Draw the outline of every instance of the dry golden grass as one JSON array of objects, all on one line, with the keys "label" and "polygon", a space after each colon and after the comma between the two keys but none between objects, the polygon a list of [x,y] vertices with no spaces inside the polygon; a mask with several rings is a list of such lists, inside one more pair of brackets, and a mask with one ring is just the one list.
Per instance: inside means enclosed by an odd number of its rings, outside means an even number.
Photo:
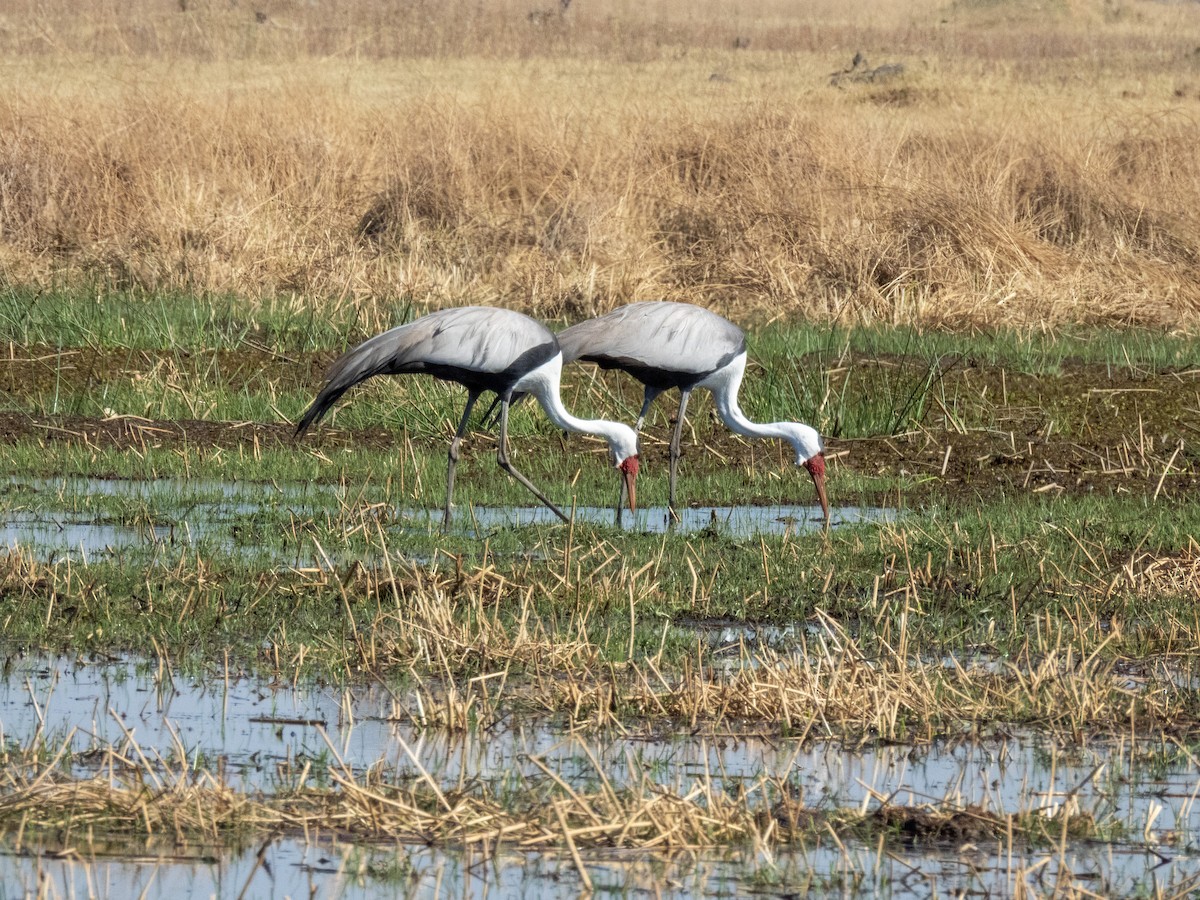
[{"label": "dry golden grass", "polygon": [[[1117,733],[1133,720],[1147,733],[1193,733],[1198,723],[1193,691],[1168,662],[1147,664],[1103,651],[1140,625],[1104,619],[1086,599],[1065,606],[1060,618],[1037,617],[1022,646],[1006,655],[944,660],[910,633],[924,613],[915,584],[902,587],[903,607],[885,603],[871,623],[872,604],[864,604],[865,625],[880,641],[869,647],[837,620],[821,614],[811,634],[789,652],[735,646],[714,654],[698,635],[695,653],[667,664],[660,653],[639,655],[633,662],[605,659],[606,634],[595,622],[599,605],[629,609],[631,618],[640,615],[659,585],[652,571],[620,568],[590,581],[587,593],[574,599],[550,578],[515,582],[482,565],[453,572],[402,571],[399,563],[338,574],[324,569],[261,577],[251,607],[271,595],[288,595],[359,611],[342,646],[296,643],[286,629],[263,645],[262,667],[298,678],[307,657],[335,655],[347,673],[408,671],[409,684],[394,696],[390,718],[454,731],[491,726],[515,712],[564,720],[574,729],[637,729],[647,722],[685,727],[690,733],[773,732],[836,740],[879,739],[920,744],[996,722],[1016,723],[1077,742],[1095,733]],[[47,621],[68,605],[72,616],[92,614],[80,608],[107,603],[106,590],[81,566],[41,563],[23,554],[11,554],[0,572],[0,591],[15,604],[30,599],[44,604]],[[149,610],[161,618],[181,618],[216,601],[221,579],[181,568],[171,575],[181,586],[183,606]],[[1193,558],[1145,557],[1134,564],[1147,589],[1177,587],[1180,576],[1194,583]],[[1197,622],[1172,621],[1168,638],[1182,660],[1195,654]],[[1109,579],[1101,572],[1095,582],[1077,586],[1080,596],[1102,596]],[[554,612],[539,611],[534,597],[558,597]],[[1131,679],[1130,664],[1145,674]]]},{"label": "dry golden grass", "polygon": [[[884,1],[854,12],[770,5],[756,18],[727,19],[716,2],[695,7],[579,3],[542,17],[538,4],[419,6],[400,18],[373,5],[262,4],[261,9],[182,0],[176,5],[39,4],[34,15],[10,15],[0,34],[7,90],[0,104],[0,277],[10,283],[96,282],[111,286],[295,297],[299,304],[356,303],[372,325],[388,305],[506,304],[545,317],[586,315],[640,298],[688,299],[751,318],[788,317],[943,326],[1052,326],[1069,322],[1134,323],[1193,331],[1200,316],[1200,56],[1200,10],[1191,5],[1067,3],[1043,11],[1021,3],[912,6]],[[903,62],[908,70],[894,82],[829,86],[830,76],[861,48],[874,63]]]},{"label": "dry golden grass", "polygon": [[[892,799],[872,792],[874,810],[806,806],[786,780],[768,774],[732,787],[710,774],[693,774],[673,787],[658,783],[645,773],[619,785],[596,767],[592,785],[573,787],[537,756],[529,760],[541,773],[514,775],[505,782],[458,778],[458,783],[427,771],[401,738],[402,750],[420,774],[401,778],[383,759],[361,772],[349,768],[326,737],[333,761],[316,774],[311,760],[299,767],[281,766],[279,786],[269,791],[238,789],[218,774],[182,761],[166,761],[144,752],[130,734],[120,747],[110,745],[89,754],[102,771],[90,777],[75,777],[62,768],[66,741],[48,763],[45,754],[56,748],[44,745],[7,749],[0,781],[0,833],[19,853],[48,839],[67,848],[62,855],[87,856],[137,842],[175,855],[202,841],[205,846],[290,835],[313,841],[322,835],[446,846],[508,847],[568,850],[585,878],[578,850],[626,849],[664,853],[743,845],[769,849],[830,834],[837,841],[873,832],[958,843],[1052,837],[1068,826],[1081,837],[1097,833],[1096,820],[1066,803],[1053,810],[1041,808],[995,811],[949,799],[920,806],[892,805]],[[313,787],[313,779],[329,782],[329,787]]]}]

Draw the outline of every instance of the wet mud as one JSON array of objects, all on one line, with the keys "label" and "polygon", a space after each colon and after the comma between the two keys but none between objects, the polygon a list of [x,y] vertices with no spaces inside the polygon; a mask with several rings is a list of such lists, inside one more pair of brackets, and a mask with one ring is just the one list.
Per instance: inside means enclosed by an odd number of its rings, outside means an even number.
[{"label": "wet mud", "polygon": [[[1154,495],[1169,498],[1200,489],[1200,368],[1150,372],[1066,362],[1054,374],[1025,374],[969,361],[946,371],[920,420],[898,434],[846,437],[835,421],[826,438],[832,485],[846,474],[908,479],[904,492],[909,503],[930,496],[967,502],[1021,493]],[[283,354],[260,350],[177,352],[10,348],[9,358],[0,357],[0,397],[10,407],[29,406],[28,399],[45,392],[100,389],[106,383],[147,377],[167,369],[185,382],[217,379],[231,390],[315,390],[334,353]],[[0,443],[82,444],[97,449],[285,447],[294,445],[293,423],[147,419],[135,416],[53,416],[0,411]],[[719,470],[734,460],[762,469],[788,467],[787,452],[766,442],[744,440],[718,425],[707,397],[698,397],[689,420],[699,440],[683,442],[682,478]],[[396,445],[397,431],[385,427],[351,431],[325,427],[317,429],[304,440],[316,447],[390,448]],[[666,467],[671,424],[660,410],[644,430],[643,462],[655,470]],[[838,500],[874,506],[895,505],[895,494],[841,489]],[[855,362],[861,383],[869,385],[871,373],[918,363],[881,359]],[[522,451],[562,452],[561,438],[545,434],[522,440]],[[494,433],[475,432],[470,439],[485,452],[495,443]],[[691,505],[710,505],[716,498],[689,495]],[[768,502],[768,497],[746,497],[747,502]],[[431,446],[443,436],[429,436]]]}]

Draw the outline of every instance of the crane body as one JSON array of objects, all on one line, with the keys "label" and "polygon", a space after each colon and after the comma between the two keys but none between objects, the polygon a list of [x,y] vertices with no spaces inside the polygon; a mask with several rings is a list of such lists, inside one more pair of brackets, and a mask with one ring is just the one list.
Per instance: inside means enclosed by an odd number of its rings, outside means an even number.
[{"label": "crane body", "polygon": [[565,430],[599,435],[607,440],[611,462],[622,474],[622,487],[632,510],[636,508],[635,480],[638,469],[636,434],[623,423],[575,418],[562,404],[559,388],[563,358],[554,334],[542,324],[516,311],[486,307],[461,307],[438,311],[375,336],[344,353],[329,368],[322,388],[297,425],[296,435],[301,438],[349,388],[378,375],[424,374],[463,385],[468,390],[468,400],[448,452],[447,489],[444,524],[449,526],[455,474],[461,442],[466,433],[471,413],[482,392],[495,391],[500,407],[497,464],[566,522],[568,517],[510,463],[508,443],[508,414],[514,395],[533,394],[554,424]]},{"label": "crane body", "polygon": [[676,503],[676,480],[683,424],[690,395],[697,387],[711,390],[718,414],[729,429],[746,437],[786,439],[793,446],[797,465],[804,465],[812,478],[828,525],[829,505],[825,485],[824,443],[814,428],[801,422],[755,423],[744,415],[737,399],[747,360],[746,338],[741,328],[715,313],[691,304],[660,301],[634,303],[560,331],[557,336],[564,361],[587,360],[604,369],[620,369],[644,384],[644,401],[634,429],[640,431],[653,400],[660,394],[674,388],[680,389],[680,401],[670,449],[669,505],[673,513]]}]

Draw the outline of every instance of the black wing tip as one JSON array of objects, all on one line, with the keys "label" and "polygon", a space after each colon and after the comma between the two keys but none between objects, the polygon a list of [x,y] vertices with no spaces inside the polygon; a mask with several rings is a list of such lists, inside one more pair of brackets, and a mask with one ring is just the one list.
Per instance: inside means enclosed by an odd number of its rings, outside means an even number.
[{"label": "black wing tip", "polygon": [[294,433],[294,440],[300,440],[314,424],[318,422],[336,401],[342,392],[340,391],[331,394],[321,393],[313,402],[305,412],[297,424]]},{"label": "black wing tip", "polygon": [[306,434],[317,417],[311,409],[301,419],[297,424],[293,433],[293,439],[297,441],[301,440]]}]

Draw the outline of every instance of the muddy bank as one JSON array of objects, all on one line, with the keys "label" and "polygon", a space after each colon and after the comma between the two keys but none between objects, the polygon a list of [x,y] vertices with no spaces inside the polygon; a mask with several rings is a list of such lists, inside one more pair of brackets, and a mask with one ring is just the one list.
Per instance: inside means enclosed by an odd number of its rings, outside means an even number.
[{"label": "muddy bank", "polygon": [[[1152,372],[1068,362],[1055,374],[1032,375],[965,360],[951,366],[925,399],[923,413],[901,434],[849,438],[832,410],[827,443],[833,485],[850,474],[907,480],[904,498],[915,503],[925,496],[968,501],[1022,492],[1129,494],[1170,499],[1200,488],[1200,368]],[[98,449],[190,448],[194,450],[238,448],[270,449],[293,446],[291,423],[148,419],[136,416],[51,416],[13,410],[46,408],[34,398],[100,390],[107,384],[155,378],[185,386],[218,383],[229,391],[314,392],[335,353],[282,354],[254,348],[200,352],[11,348],[0,366],[0,443],[78,444]],[[721,428],[703,391],[693,403],[688,421],[697,440],[685,440],[681,473],[685,479],[737,463],[761,471],[788,467],[789,455],[777,442],[747,441]],[[349,431],[321,427],[306,439],[305,446],[384,449],[396,446],[397,434],[394,427]],[[643,461],[653,471],[666,470],[673,398],[659,400],[643,434]],[[861,359],[829,375],[835,394],[839,378],[855,377],[851,385],[869,385],[873,376],[895,383],[897,370],[925,368],[924,360]],[[838,499],[873,505],[896,504],[894,492],[843,489]],[[563,453],[564,443],[555,435],[523,437],[518,452]],[[635,409],[641,393],[630,379],[617,379],[617,403]],[[409,437],[442,453],[447,434],[414,433]],[[482,430],[470,436],[477,453],[494,448],[495,435]],[[574,379],[593,377],[587,369],[568,367],[565,394],[574,390]],[[690,493],[689,502],[702,506],[714,499]],[[745,403],[749,415],[758,415],[750,396]],[[571,437],[564,444],[568,451],[582,439]],[[746,502],[766,502],[772,498],[747,496]]]},{"label": "muddy bank", "polygon": [[[1126,494],[1173,498],[1200,489],[1200,467],[1194,445],[1181,437],[1178,443],[1131,436],[1115,442],[1085,438],[1033,440],[998,431],[955,432],[932,428],[902,435],[851,440],[827,439],[831,485],[850,474],[910,479],[902,494],[908,503],[935,496],[967,501],[1023,492]],[[75,444],[95,449],[144,450],[152,448],[228,449],[240,447],[261,450],[298,447],[291,423],[217,422],[198,420],[163,421],[132,417],[43,416],[0,412],[0,444],[31,442],[44,446]],[[728,434],[686,448],[681,470],[684,477],[714,470],[725,460],[749,458],[751,443]],[[303,447],[386,449],[395,447],[398,435],[386,429],[355,431],[322,429],[304,440]],[[651,428],[643,456],[646,465],[664,471],[668,462],[665,435],[656,436]],[[843,487],[838,499],[885,505],[897,502],[896,493],[887,490],[847,492]],[[563,452],[558,438],[526,438],[523,451]],[[757,468],[778,468],[777,453],[764,453],[761,445],[754,447]],[[477,453],[488,453],[495,445],[494,434],[477,433],[471,439]],[[691,497],[692,506],[712,502],[711,498]],[[441,449],[440,440],[429,437],[430,449]],[[90,474],[103,478],[107,473],[99,469]]]}]

